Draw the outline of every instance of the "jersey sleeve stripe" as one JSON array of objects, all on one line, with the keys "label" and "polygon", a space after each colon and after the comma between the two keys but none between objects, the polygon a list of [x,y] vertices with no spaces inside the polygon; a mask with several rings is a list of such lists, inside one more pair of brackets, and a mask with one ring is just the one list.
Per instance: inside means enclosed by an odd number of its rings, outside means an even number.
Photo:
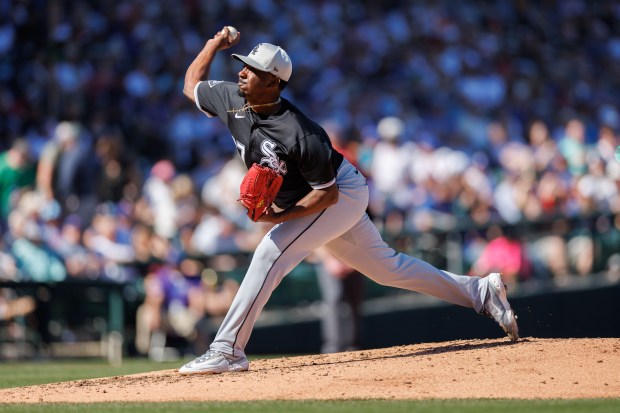
[{"label": "jersey sleeve stripe", "polygon": [[336,181],[335,177],[334,179],[333,179],[327,183],[324,184],[316,185],[311,186],[313,189],[318,190],[327,188],[334,184]]},{"label": "jersey sleeve stripe", "polygon": [[194,89],[194,99],[195,103],[199,110],[211,118],[215,116],[202,108],[200,104],[198,93],[198,89],[202,81],[201,81],[197,83]]}]

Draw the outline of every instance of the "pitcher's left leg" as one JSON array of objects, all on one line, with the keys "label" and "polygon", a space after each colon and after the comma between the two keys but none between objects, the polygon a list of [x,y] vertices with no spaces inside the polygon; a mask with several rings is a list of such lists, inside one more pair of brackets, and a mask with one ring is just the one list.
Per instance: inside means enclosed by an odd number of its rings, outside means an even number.
[{"label": "pitcher's left leg", "polygon": [[438,269],[428,263],[405,254],[397,253],[384,242],[373,223],[366,214],[351,230],[326,245],[331,252],[346,263],[380,284],[387,285],[424,293],[441,299],[448,302],[472,308],[478,313],[490,316],[496,321],[513,341],[518,341],[518,329],[515,315],[506,297],[506,290],[499,274],[494,273],[484,278],[472,276],[459,275]]},{"label": "pitcher's left leg", "polygon": [[459,275],[438,269],[426,262],[408,255],[396,252],[385,243],[378,231],[366,214],[354,227],[340,237],[329,242],[326,246],[335,255],[346,263],[380,284],[424,293],[441,299],[448,302],[472,308],[478,312],[482,309],[481,290],[481,278]]}]

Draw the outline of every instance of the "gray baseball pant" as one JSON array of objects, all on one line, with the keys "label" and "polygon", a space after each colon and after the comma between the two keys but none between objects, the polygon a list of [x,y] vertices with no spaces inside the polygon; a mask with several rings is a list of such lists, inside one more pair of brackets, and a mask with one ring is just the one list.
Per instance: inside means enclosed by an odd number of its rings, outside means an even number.
[{"label": "gray baseball pant", "polygon": [[237,294],[210,348],[233,356],[243,356],[254,325],[271,294],[285,276],[314,250],[324,245],[336,256],[344,262],[380,284],[424,293],[454,304],[481,310],[481,290],[484,286],[479,277],[456,275],[436,268],[426,262],[395,251],[386,244],[365,211],[368,203],[368,189],[365,178],[348,161],[344,160],[338,170],[336,180],[340,192],[338,202],[321,212],[276,225],[263,239],[257,248]]}]

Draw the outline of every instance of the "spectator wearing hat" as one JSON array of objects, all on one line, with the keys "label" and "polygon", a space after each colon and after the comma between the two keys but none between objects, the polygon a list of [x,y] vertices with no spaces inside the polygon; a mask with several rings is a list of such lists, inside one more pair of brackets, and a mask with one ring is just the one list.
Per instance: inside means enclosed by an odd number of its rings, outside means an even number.
[{"label": "spectator wearing hat", "polygon": [[409,150],[402,145],[403,135],[405,131],[405,124],[400,118],[391,116],[382,118],[377,125],[377,132],[379,139],[374,148],[370,168],[371,177],[369,181],[369,187],[372,193],[369,209],[376,216],[386,216],[395,211],[406,211],[409,207],[407,192],[409,183],[408,176],[408,166],[411,162]]}]

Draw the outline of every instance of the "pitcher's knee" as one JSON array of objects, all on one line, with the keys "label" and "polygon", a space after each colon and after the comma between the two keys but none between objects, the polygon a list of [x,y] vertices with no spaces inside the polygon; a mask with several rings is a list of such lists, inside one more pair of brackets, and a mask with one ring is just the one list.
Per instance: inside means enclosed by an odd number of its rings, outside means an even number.
[{"label": "pitcher's knee", "polygon": [[274,243],[267,239],[264,239],[258,246],[253,254],[252,261],[268,262],[272,262],[276,260],[282,253],[277,247]]}]

